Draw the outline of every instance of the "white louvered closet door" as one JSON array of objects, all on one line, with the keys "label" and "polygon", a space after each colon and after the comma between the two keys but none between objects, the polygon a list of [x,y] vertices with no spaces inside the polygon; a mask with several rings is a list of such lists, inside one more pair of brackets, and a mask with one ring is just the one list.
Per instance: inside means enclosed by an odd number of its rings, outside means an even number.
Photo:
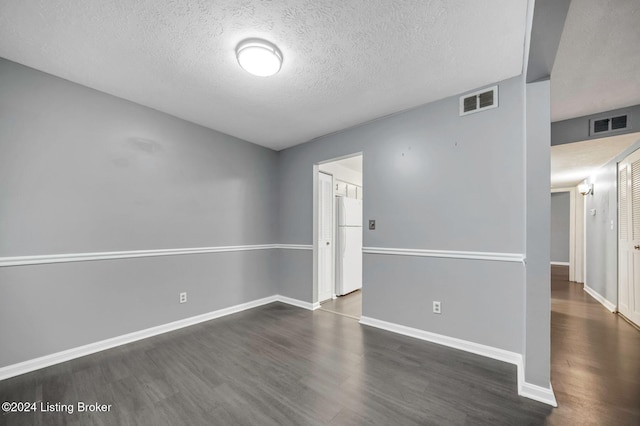
[{"label": "white louvered closet door", "polygon": [[318,300],[323,301],[332,298],[333,294],[334,271],[333,254],[333,237],[334,233],[333,216],[333,201],[334,197],[333,176],[320,172],[318,175],[319,206],[318,204]]},{"label": "white louvered closet door", "polygon": [[623,160],[618,166],[618,227],[619,231],[618,274],[618,311],[636,324],[640,325],[640,149]]}]

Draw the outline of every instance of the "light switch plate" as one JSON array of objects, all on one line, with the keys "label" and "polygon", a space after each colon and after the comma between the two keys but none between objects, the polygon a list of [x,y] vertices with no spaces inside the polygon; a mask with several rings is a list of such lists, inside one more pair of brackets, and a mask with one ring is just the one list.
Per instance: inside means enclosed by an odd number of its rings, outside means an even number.
[{"label": "light switch plate", "polygon": [[369,230],[374,230],[376,229],[376,225],[375,220],[369,220]]}]

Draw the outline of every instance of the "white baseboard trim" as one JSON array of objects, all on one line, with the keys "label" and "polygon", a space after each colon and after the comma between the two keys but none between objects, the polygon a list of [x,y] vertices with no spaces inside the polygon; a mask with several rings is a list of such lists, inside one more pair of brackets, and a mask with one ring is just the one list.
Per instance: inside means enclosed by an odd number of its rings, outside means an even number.
[{"label": "white baseboard trim", "polygon": [[461,251],[437,250],[416,249],[406,248],[392,248],[370,247],[363,247],[362,251],[366,254],[389,255],[409,256],[428,257],[444,258],[465,259],[493,261],[512,262],[525,263],[525,258],[524,254],[518,253],[505,253],[483,252]]},{"label": "white baseboard trim", "polygon": [[176,330],[210,320],[275,302],[279,300],[279,296],[270,296],[264,298],[226,308],[161,325],[100,341],[26,361],[0,368],[0,380],[6,379],[77,358],[140,340]]},{"label": "white baseboard trim", "polygon": [[[276,298],[277,301],[309,310],[314,310],[319,308],[319,303],[315,304],[297,299],[292,298],[280,295],[277,295]],[[317,304],[317,308],[315,305]]]},{"label": "white baseboard trim", "polygon": [[362,316],[360,322],[361,324],[383,329],[389,331],[427,341],[462,350],[494,359],[517,365],[521,362],[522,358],[521,354],[500,349],[439,334],[375,319],[366,316]]},{"label": "white baseboard trim", "polygon": [[609,301],[597,292],[585,284],[584,287],[584,291],[586,292],[597,301],[603,305],[607,310],[613,313],[617,312],[617,306],[611,302]]},{"label": "white baseboard trim", "polygon": [[[260,299],[161,325],[96,342],[0,368],[0,381],[74,359],[126,344],[232,314],[278,301],[309,310],[317,310],[320,306],[319,302],[312,303],[279,295],[275,295]],[[519,395],[545,403],[553,406],[557,406],[551,385],[549,389],[524,382],[522,355],[516,353],[459,339],[374,319],[363,316],[360,320],[361,324],[370,326],[473,353],[517,365],[518,391]]]},{"label": "white baseboard trim", "polygon": [[360,324],[374,327],[400,334],[472,353],[516,365],[517,369],[518,389],[518,394],[525,397],[557,407],[557,403],[552,388],[546,389],[539,386],[524,382],[524,369],[523,358],[521,354],[497,348],[439,334],[375,319],[370,317],[362,316],[360,320]]},{"label": "white baseboard trim", "polygon": [[0,381],[6,379],[57,364],[105,350],[193,325],[278,301],[295,306],[310,310],[314,310],[320,307],[319,302],[314,304],[279,295],[275,295],[226,308],[153,327],[85,345],[26,361],[0,368]]},{"label": "white baseboard trim", "polygon": [[519,387],[518,395],[540,402],[556,407],[558,406],[551,384],[549,384],[549,388],[546,388],[536,385],[525,382],[523,382]]},{"label": "white baseboard trim", "polygon": [[551,261],[550,264],[554,266],[570,266],[570,264],[569,262],[565,262]]}]

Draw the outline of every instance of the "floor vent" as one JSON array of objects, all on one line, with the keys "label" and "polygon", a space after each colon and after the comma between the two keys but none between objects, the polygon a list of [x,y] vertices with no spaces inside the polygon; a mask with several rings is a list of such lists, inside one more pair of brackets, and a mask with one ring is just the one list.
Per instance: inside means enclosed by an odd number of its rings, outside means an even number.
[{"label": "floor vent", "polygon": [[478,112],[497,107],[498,105],[498,85],[490,88],[471,93],[460,97],[460,116],[467,115],[473,113]]},{"label": "floor vent", "polygon": [[594,119],[590,120],[590,135],[593,135],[623,130],[630,128],[629,126],[628,115],[622,115],[618,116]]}]

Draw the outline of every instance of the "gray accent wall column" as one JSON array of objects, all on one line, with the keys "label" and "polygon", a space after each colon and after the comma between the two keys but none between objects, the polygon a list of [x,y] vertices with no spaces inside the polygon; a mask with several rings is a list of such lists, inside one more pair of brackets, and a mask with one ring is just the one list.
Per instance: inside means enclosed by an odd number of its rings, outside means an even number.
[{"label": "gray accent wall column", "polygon": [[526,299],[525,323],[525,352],[524,356],[525,370],[525,382],[549,389],[550,383],[550,190],[550,79],[538,82],[526,84],[526,139],[525,143],[526,205],[526,265],[525,269],[526,283],[525,295]]},{"label": "gray accent wall column", "polygon": [[526,83],[547,79],[552,71],[560,41],[570,4],[571,0],[535,0],[534,11],[531,34],[529,54],[527,68]]}]

